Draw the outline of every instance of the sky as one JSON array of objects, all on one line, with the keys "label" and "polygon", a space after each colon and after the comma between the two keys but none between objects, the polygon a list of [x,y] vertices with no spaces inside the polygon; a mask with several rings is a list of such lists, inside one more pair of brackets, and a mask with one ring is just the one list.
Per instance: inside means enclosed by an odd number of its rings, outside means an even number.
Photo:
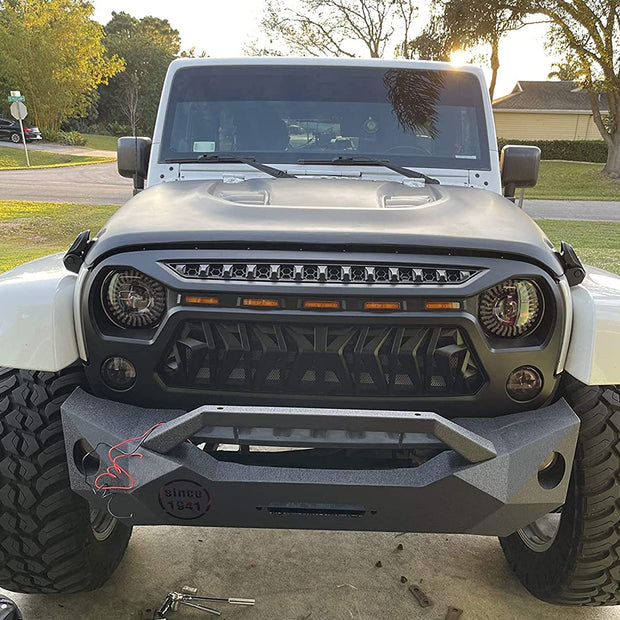
[{"label": "sky", "polygon": [[[95,7],[95,19],[104,24],[110,19],[112,11],[125,11],[137,17],[152,15],[167,19],[180,33],[184,50],[195,46],[197,52],[204,50],[210,57],[235,57],[244,55],[242,47],[260,35],[259,24],[265,2],[261,0],[129,0],[91,0]],[[546,25],[533,25],[510,34],[503,40],[500,50],[501,67],[495,97],[510,93],[517,80],[545,80],[555,59],[548,57],[544,47]],[[420,30],[426,19],[420,18]],[[420,0],[419,4],[422,8],[426,3]]]}]

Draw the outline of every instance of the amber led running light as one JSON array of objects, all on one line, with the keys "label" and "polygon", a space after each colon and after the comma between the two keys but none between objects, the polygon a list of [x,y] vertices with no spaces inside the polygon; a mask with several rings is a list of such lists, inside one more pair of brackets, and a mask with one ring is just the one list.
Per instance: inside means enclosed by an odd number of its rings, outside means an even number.
[{"label": "amber led running light", "polygon": [[206,305],[210,306],[219,305],[219,299],[216,297],[194,296],[186,295],[182,298],[185,304],[198,305]]},{"label": "amber led running light", "polygon": [[426,302],[425,306],[426,310],[456,310],[461,309],[461,302],[455,301],[444,301],[440,302],[435,300],[434,302]]},{"label": "amber led running light", "polygon": [[397,301],[387,301],[385,302],[364,302],[364,310],[401,310],[401,303]]},{"label": "amber led running light", "polygon": [[280,307],[280,302],[276,299],[252,298],[243,298],[242,301],[242,305],[248,307],[265,307],[276,308]]},{"label": "amber led running light", "polygon": [[307,300],[303,302],[303,309],[331,309],[338,310],[342,307],[340,301],[316,300]]}]

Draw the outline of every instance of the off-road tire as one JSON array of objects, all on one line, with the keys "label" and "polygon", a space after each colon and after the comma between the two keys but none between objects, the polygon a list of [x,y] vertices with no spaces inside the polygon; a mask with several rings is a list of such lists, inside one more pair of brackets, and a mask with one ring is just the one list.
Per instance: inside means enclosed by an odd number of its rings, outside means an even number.
[{"label": "off-road tire", "polygon": [[97,538],[93,529],[89,504],[70,489],[60,414],[61,403],[84,381],[83,369],[74,366],[58,373],[9,369],[0,367],[0,587],[14,592],[31,593],[67,593],[93,590],[101,586],[120,563],[131,534],[131,528],[115,521]]},{"label": "off-road tire", "polygon": [[20,142],[21,142],[21,136],[17,133],[12,133],[10,136],[10,140],[14,143],[16,144]]},{"label": "off-road tire", "polygon": [[586,386],[570,378],[565,384],[563,394],[582,421],[566,503],[563,507],[557,535],[548,550],[540,552],[531,550],[518,533],[499,540],[510,565],[522,583],[534,596],[551,603],[569,605],[596,606],[620,604],[620,389],[613,387]]}]

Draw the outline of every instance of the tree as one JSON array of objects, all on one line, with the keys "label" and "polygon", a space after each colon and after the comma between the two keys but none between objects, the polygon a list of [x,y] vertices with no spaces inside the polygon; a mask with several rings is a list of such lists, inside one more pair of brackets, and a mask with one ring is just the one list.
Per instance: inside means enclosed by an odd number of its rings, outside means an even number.
[{"label": "tree", "polygon": [[281,54],[283,47],[285,52],[298,55],[355,57],[365,51],[372,58],[383,57],[389,45],[393,43],[393,48],[408,43],[412,25],[417,14],[416,5],[410,0],[300,0],[296,8],[286,5],[279,0],[268,0],[261,24],[262,29],[269,40],[268,47],[255,42],[246,50],[250,55]]},{"label": "tree", "polygon": [[138,19],[124,12],[112,13],[112,18],[105,27],[105,45],[109,54],[124,59],[126,69],[111,79],[108,85],[100,88],[100,118],[106,122],[114,122],[130,125],[134,133],[140,131],[151,133],[154,126],[161,91],[168,66],[180,53],[180,34],[167,20],[149,16]]},{"label": "tree", "polygon": [[500,66],[499,45],[501,40],[508,32],[522,28],[528,23],[524,19],[527,12],[526,0],[513,0],[509,7],[504,0],[435,0],[434,9],[429,22],[422,34],[411,42],[404,56],[443,60],[449,58],[450,52],[456,49],[470,49],[476,45],[485,44],[490,45],[490,63],[492,74],[489,89],[491,98],[493,98]]},{"label": "tree", "polygon": [[[578,81],[589,94],[595,124],[608,146],[608,156],[604,171],[611,178],[620,178],[620,0],[530,0],[529,12],[546,15],[552,22],[551,38],[552,44],[564,50],[566,57],[576,63]],[[601,100],[604,96],[608,106],[608,115],[604,116],[601,111]]]},{"label": "tree", "polygon": [[26,97],[30,113],[36,124],[45,130],[58,130],[62,121],[70,116],[83,114],[88,107],[94,89],[122,69],[123,63],[117,56],[104,56],[103,28],[91,19],[93,5],[82,0],[0,0],[0,64],[5,80],[11,84],[11,88],[21,90]]},{"label": "tree", "polygon": [[[562,52],[565,59],[560,65],[564,75],[573,77],[589,95],[594,121],[608,147],[608,155],[604,173],[613,178],[620,178],[620,0],[527,0],[526,9],[529,15],[544,15],[552,24],[549,41],[551,47]],[[514,7],[524,0],[504,0],[506,8]],[[606,115],[601,112],[601,102],[605,98],[609,109]],[[480,0],[484,4],[490,0]]]},{"label": "tree", "polygon": [[[548,79],[556,79],[564,81],[575,81],[584,76],[584,66],[577,60],[573,54],[568,54],[564,53],[564,60],[552,64],[552,69],[548,75]],[[565,50],[557,50],[561,52]],[[585,73],[587,73],[587,69],[586,67]]]},{"label": "tree", "polygon": [[431,6],[431,12],[429,21],[420,34],[408,40],[403,41],[397,49],[397,56],[410,59],[418,59],[444,61],[450,60],[450,55],[454,45],[452,38],[453,36],[447,27],[447,24],[442,12],[438,8],[438,2]]}]

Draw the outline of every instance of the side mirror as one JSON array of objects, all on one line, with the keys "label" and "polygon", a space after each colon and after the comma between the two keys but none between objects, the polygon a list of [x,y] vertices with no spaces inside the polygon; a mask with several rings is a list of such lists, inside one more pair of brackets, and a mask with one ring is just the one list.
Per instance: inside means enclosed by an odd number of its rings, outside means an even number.
[{"label": "side mirror", "polygon": [[504,196],[514,201],[516,188],[530,188],[536,185],[538,178],[541,155],[541,150],[535,146],[527,146],[507,145],[502,149],[500,160],[501,181],[504,188]]},{"label": "side mirror", "polygon": [[117,143],[117,165],[119,174],[124,177],[134,179],[134,194],[143,189],[147,177],[150,154],[152,142],[150,138],[142,137],[120,137]]}]

